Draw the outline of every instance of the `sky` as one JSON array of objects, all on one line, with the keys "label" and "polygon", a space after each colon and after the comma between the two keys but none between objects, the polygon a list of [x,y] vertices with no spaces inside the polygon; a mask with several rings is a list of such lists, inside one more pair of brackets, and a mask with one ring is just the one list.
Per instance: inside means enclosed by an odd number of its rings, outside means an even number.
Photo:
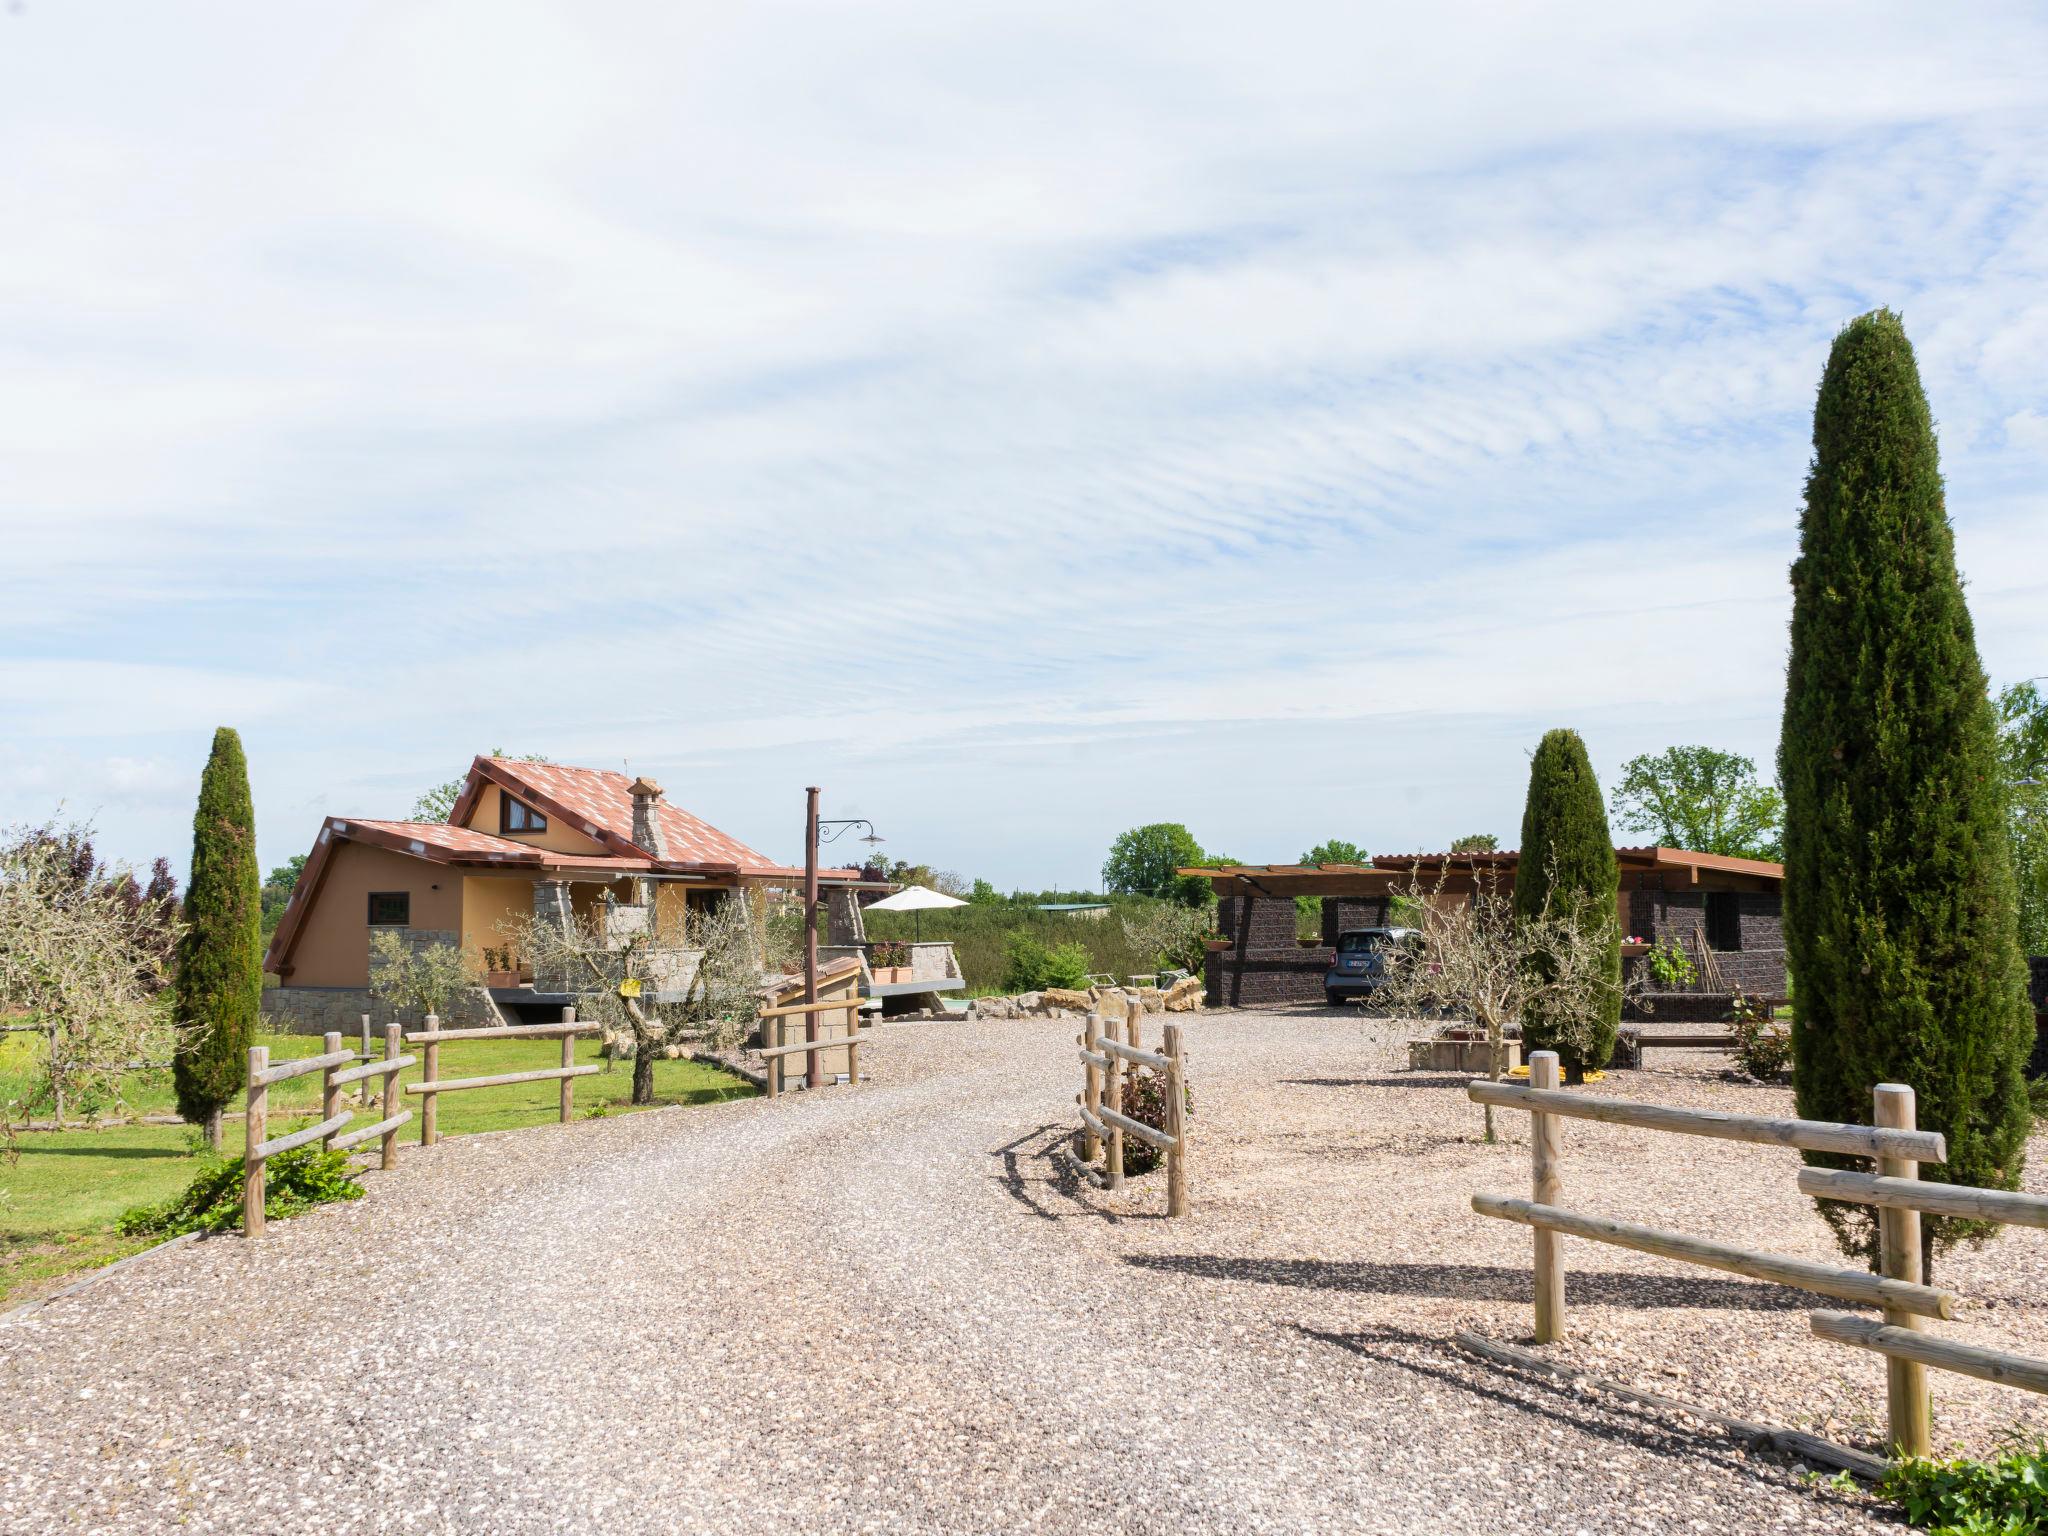
[{"label": "sky", "polygon": [[323,815],[403,816],[418,793],[493,748],[655,775],[672,799],[777,858],[799,858],[804,786],[823,785],[825,815],[871,817],[892,855],[1027,889],[1089,886],[1120,829],[1181,820],[1212,853],[1280,863],[1333,836],[1385,853],[1518,830],[1529,750],[1548,727],[1580,729],[1605,781],[1633,754],[1695,741],[1772,760],[1781,706],[1789,587],[1814,393],[1833,332],[1878,304],[1903,313],[1932,403],[1981,654],[1995,684],[2048,670],[2048,13],[2033,5],[1571,5],[752,3],[478,0],[318,5],[7,0],[0,22],[0,823],[90,818],[108,856],[186,863],[196,782],[217,724],[246,742],[265,868],[307,848]]}]

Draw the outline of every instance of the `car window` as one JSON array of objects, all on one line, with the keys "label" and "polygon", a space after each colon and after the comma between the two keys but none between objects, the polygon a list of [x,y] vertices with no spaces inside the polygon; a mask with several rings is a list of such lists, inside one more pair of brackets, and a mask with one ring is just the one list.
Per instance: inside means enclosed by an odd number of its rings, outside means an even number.
[{"label": "car window", "polygon": [[1339,952],[1348,954],[1378,951],[1386,947],[1386,936],[1381,934],[1353,932],[1340,935]]}]

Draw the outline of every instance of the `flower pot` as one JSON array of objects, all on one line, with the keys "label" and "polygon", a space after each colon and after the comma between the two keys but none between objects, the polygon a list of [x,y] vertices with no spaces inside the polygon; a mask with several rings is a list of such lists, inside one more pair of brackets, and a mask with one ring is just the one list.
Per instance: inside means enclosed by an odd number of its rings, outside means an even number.
[{"label": "flower pot", "polygon": [[516,970],[505,970],[503,971],[488,971],[485,976],[485,987],[492,989],[516,988],[520,983],[520,972]]},{"label": "flower pot", "polygon": [[871,968],[873,979],[876,984],[894,984],[914,980],[911,966],[879,966]]}]

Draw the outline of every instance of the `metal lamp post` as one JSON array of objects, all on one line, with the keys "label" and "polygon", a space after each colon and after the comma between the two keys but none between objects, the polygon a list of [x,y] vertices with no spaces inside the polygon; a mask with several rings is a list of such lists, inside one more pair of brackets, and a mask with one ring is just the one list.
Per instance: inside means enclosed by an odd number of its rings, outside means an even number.
[{"label": "metal lamp post", "polygon": [[[817,1004],[819,872],[820,843],[833,841],[854,826],[867,828],[862,840],[872,846],[883,841],[866,818],[850,818],[821,821],[819,814],[820,787],[807,787],[804,904],[804,1001],[808,1006]],[[815,1047],[820,1035],[817,1012],[813,1009],[805,1014],[806,1043],[814,1047],[805,1053],[805,1082],[810,1089],[821,1085],[820,1054]]]}]

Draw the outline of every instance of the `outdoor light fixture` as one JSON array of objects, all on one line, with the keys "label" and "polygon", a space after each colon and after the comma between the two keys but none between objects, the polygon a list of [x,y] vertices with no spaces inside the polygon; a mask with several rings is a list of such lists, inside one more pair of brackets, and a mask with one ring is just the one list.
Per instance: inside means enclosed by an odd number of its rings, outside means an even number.
[{"label": "outdoor light fixture", "polygon": [[[819,844],[834,841],[853,826],[867,829],[861,840],[872,847],[884,841],[867,818],[819,819],[820,788],[809,787],[807,793],[804,890],[804,1001],[813,1011],[805,1012],[806,1040],[814,1044],[819,1039],[817,1004],[819,872]],[[820,1055],[815,1049],[805,1052],[805,1084],[807,1088],[821,1086]]]}]

